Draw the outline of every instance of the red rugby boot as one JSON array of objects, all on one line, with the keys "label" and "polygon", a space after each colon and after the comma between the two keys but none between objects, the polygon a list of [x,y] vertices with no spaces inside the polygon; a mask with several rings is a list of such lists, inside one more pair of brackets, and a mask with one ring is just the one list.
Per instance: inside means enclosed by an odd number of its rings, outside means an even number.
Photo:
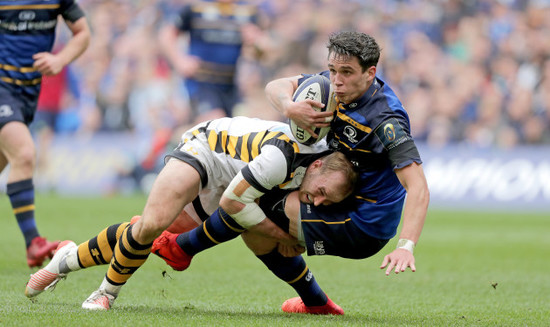
[{"label": "red rugby boot", "polygon": [[51,242],[47,241],[44,237],[37,236],[32,240],[30,245],[27,249],[27,263],[30,268],[37,267],[41,267],[45,259],[52,258],[56,249],[60,242],[61,241],[55,241]]},{"label": "red rugby boot", "polygon": [[319,306],[306,306],[303,302],[300,297],[295,297],[287,300],[283,303],[281,308],[283,312],[292,313],[312,314],[325,315],[344,315],[344,311],[341,307],[336,304],[327,296],[328,301],[325,305]]},{"label": "red rugby boot", "polygon": [[155,254],[161,258],[172,268],[177,271],[182,271],[188,268],[190,264],[193,257],[184,252],[178,244],[177,245],[176,239],[179,234],[171,233],[165,230],[159,237],[154,240],[151,251]]}]

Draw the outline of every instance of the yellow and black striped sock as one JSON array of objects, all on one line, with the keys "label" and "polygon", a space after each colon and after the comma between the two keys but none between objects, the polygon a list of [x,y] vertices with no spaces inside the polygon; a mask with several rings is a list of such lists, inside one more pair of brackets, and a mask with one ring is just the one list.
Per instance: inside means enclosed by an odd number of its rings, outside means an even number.
[{"label": "yellow and black striped sock", "polygon": [[77,253],[78,255],[78,263],[81,268],[86,268],[98,265],[108,264],[111,260],[114,248],[118,240],[121,236],[124,230],[129,226],[129,222],[112,225],[102,231],[95,237],[79,245]]},{"label": "yellow and black striped sock", "polygon": [[108,271],[105,277],[108,283],[115,286],[120,286],[126,283],[126,282],[138,268],[142,266],[151,252],[152,243],[144,245],[138,243],[132,236],[132,227],[135,225],[130,225],[124,230],[115,247]]}]

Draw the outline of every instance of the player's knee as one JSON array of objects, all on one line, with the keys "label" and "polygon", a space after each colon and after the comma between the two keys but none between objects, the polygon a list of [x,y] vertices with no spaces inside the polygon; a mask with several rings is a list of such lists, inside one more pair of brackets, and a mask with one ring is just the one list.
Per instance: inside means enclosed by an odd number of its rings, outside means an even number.
[{"label": "player's knee", "polygon": [[167,228],[156,221],[149,219],[144,219],[143,217],[133,224],[132,231],[132,235],[135,241],[141,244],[147,244],[152,243],[154,239],[161,235],[161,233]]},{"label": "player's knee", "polygon": [[35,163],[35,154],[34,147],[26,147],[18,150],[15,154],[10,163],[12,167],[16,167],[16,169],[27,172],[31,175],[34,169]]}]

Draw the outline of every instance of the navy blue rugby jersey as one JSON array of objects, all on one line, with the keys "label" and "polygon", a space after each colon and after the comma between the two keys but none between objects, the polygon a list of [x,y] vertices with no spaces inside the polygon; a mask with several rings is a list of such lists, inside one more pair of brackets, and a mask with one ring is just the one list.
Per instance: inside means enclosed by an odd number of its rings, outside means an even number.
[{"label": "navy blue rugby jersey", "polygon": [[184,7],[175,23],[178,30],[190,32],[190,41],[189,54],[201,58],[203,64],[197,75],[192,78],[200,82],[225,85],[234,83],[235,68],[240,55],[243,41],[240,29],[245,24],[252,23],[256,24],[258,19],[256,6],[240,1],[236,1],[232,3],[225,3],[205,0]]},{"label": "navy blue rugby jersey", "polygon": [[84,16],[83,12],[74,0],[0,0],[0,83],[6,87],[10,86],[23,88],[28,93],[38,96],[41,79],[41,75],[33,66],[34,61],[32,57],[35,53],[51,51],[55,38],[55,32],[58,16],[61,15],[66,20],[74,22]]},{"label": "navy blue rugby jersey", "polygon": [[[414,162],[421,163],[421,159],[410,133],[410,124],[408,115],[403,106],[395,94],[385,82],[376,77],[369,89],[359,98],[349,104],[339,103],[327,139],[330,148],[343,152],[354,164],[359,169],[360,175],[354,195],[358,205],[357,210],[349,213],[351,218],[363,231],[372,236],[384,239],[388,239],[394,236],[401,217],[402,206],[406,192],[393,170],[408,166]],[[320,73],[329,78],[329,70]],[[312,75],[301,74],[307,78]]]}]

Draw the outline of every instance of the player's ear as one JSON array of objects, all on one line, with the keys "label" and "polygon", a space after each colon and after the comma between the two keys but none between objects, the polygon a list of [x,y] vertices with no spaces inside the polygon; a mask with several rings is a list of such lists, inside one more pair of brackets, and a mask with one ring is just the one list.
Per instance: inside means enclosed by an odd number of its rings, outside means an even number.
[{"label": "player's ear", "polygon": [[366,71],[366,72],[368,75],[369,79],[374,79],[374,78],[376,74],[376,66],[373,66],[369,67]]},{"label": "player's ear", "polygon": [[318,169],[322,167],[323,165],[323,161],[320,159],[315,160],[312,164],[312,167],[316,169]]}]

